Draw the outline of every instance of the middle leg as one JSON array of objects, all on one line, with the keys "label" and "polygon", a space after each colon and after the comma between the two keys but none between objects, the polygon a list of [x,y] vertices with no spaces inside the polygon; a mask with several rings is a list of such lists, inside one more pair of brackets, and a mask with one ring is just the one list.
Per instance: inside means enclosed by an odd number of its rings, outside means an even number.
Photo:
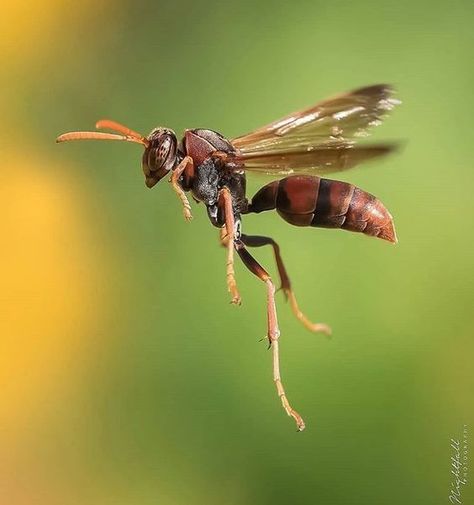
[{"label": "middle leg", "polygon": [[235,224],[231,194],[227,187],[223,187],[219,193],[219,200],[218,204],[221,209],[223,209],[225,221],[225,227],[221,229],[220,238],[222,246],[223,244],[227,249],[227,257],[226,274],[228,290],[231,294],[232,298],[231,303],[237,305],[241,305],[241,298],[236,284],[234,268],[234,243],[236,236]]},{"label": "middle leg", "polygon": [[282,259],[279,246],[272,238],[263,236],[251,236],[242,234],[241,241],[246,245],[250,247],[259,247],[267,245],[271,245],[273,248],[275,258],[281,282],[281,287],[287,299],[289,300],[292,311],[297,319],[309,330],[315,332],[322,332],[328,335],[331,335],[331,330],[328,325],[321,323],[314,323],[308,319],[298,306],[295,295],[292,289],[290,280]]}]

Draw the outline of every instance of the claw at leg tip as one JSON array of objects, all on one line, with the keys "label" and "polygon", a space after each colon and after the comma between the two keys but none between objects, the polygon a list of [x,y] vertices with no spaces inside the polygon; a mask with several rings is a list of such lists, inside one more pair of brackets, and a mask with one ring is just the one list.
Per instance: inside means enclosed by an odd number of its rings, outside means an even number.
[{"label": "claw at leg tip", "polygon": [[318,333],[324,333],[327,337],[331,337],[332,335],[332,331],[331,327],[323,323],[313,323],[312,328],[311,328],[313,332]]},{"label": "claw at leg tip", "polygon": [[239,306],[242,304],[242,300],[241,300],[240,296],[234,296],[230,302],[230,303],[234,305]]}]

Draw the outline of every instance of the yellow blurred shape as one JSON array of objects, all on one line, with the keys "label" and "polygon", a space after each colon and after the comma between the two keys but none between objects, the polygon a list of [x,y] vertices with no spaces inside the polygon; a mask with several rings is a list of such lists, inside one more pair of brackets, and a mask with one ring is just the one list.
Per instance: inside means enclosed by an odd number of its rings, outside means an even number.
[{"label": "yellow blurred shape", "polygon": [[83,0],[79,2],[67,2],[63,0],[25,1],[8,0],[2,2],[0,20],[0,56],[2,56],[2,67],[9,64],[14,65],[20,60],[38,53],[53,43],[61,43],[57,33],[66,32],[72,27],[77,30],[80,21],[78,17],[84,15],[94,17],[99,13],[107,2],[93,2],[89,0]]},{"label": "yellow blurred shape", "polygon": [[71,180],[51,172],[51,163],[23,159],[19,162],[3,153],[0,175],[0,210],[1,220],[0,257],[0,415],[3,427],[15,428],[25,422],[38,405],[43,405],[63,389],[68,381],[74,380],[74,365],[80,368],[82,350],[90,332],[96,326],[99,315],[101,297],[103,265],[100,256],[90,254],[90,218],[83,216],[80,196]]}]

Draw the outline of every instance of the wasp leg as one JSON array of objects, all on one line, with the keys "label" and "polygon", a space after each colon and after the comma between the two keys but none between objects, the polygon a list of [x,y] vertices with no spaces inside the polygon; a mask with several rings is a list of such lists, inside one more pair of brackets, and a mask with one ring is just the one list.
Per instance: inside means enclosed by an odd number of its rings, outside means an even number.
[{"label": "wasp leg", "polygon": [[232,204],[232,198],[229,190],[224,187],[219,191],[219,207],[222,207],[224,211],[225,221],[225,233],[221,232],[221,242],[227,249],[227,254],[226,275],[228,290],[231,294],[232,298],[231,303],[238,305],[241,305],[241,298],[236,284],[234,268],[234,251],[235,229],[235,223]]},{"label": "wasp leg", "polygon": [[173,171],[170,181],[174,190],[175,191],[183,206],[183,210],[184,218],[188,221],[192,220],[191,206],[186,196],[184,191],[179,183],[179,179],[184,171],[188,169],[189,165],[193,166],[193,160],[190,156],[186,156]]},{"label": "wasp leg", "polygon": [[263,236],[250,236],[242,234],[241,241],[246,245],[250,247],[259,247],[267,245],[272,245],[276,262],[281,282],[281,288],[290,304],[291,308],[296,318],[309,330],[315,332],[322,332],[328,335],[331,335],[331,330],[328,325],[321,323],[314,323],[308,319],[298,306],[295,295],[292,289],[290,280],[282,259],[279,246],[272,238]]},{"label": "wasp leg", "polygon": [[280,333],[278,325],[277,315],[275,301],[275,287],[269,275],[266,271],[247,250],[241,240],[235,240],[235,247],[240,257],[245,265],[249,270],[266,284],[267,288],[267,319],[268,331],[267,335],[272,352],[273,362],[273,380],[275,383],[278,395],[280,397],[283,407],[289,416],[293,417],[296,423],[298,431],[303,431],[305,427],[304,421],[300,414],[292,408],[287,398],[280,374],[279,351],[279,339]]}]

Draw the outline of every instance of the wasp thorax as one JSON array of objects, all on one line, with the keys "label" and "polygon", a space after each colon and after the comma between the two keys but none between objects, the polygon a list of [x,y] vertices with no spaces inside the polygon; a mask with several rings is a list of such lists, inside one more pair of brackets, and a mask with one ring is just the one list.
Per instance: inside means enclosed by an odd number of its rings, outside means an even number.
[{"label": "wasp thorax", "polygon": [[148,136],[149,145],[145,150],[142,160],[142,164],[147,186],[151,188],[173,168],[176,162],[177,152],[177,140],[175,134],[172,130],[164,128],[155,128]]}]

